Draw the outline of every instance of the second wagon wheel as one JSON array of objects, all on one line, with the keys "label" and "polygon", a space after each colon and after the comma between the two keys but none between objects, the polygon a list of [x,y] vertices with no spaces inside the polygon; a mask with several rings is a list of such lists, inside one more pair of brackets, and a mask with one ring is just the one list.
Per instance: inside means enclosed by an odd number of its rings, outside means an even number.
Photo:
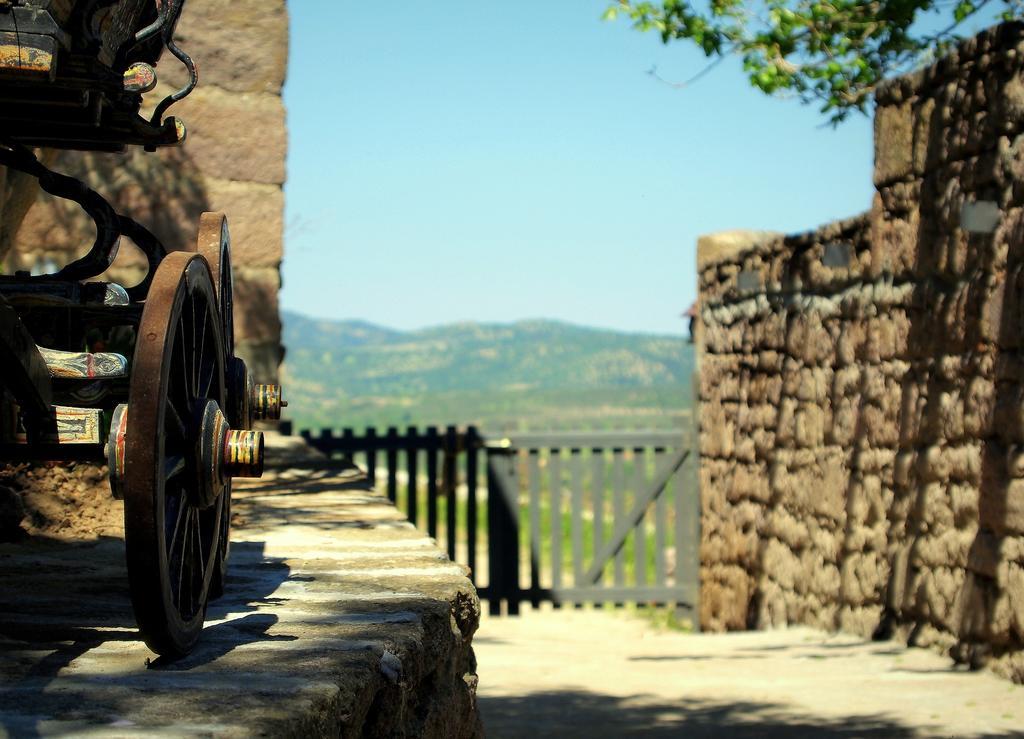
[{"label": "second wagon wheel", "polygon": [[219,543],[224,503],[221,447],[216,433],[225,433],[227,423],[217,409],[225,404],[224,353],[217,300],[207,265],[194,254],[179,252],[168,255],[158,268],[142,314],[130,383],[124,469],[126,552],[132,604],[143,637],[149,647],[161,655],[180,655],[189,652],[201,632]]},{"label": "second wagon wheel", "polygon": [[229,230],[226,216],[222,213],[206,212],[201,215],[195,252],[205,257],[209,264],[220,310],[224,348],[227,356],[234,356],[233,303],[233,278]]},{"label": "second wagon wheel", "polygon": [[[223,213],[207,212],[201,214],[195,252],[205,257],[210,267],[219,307],[225,356],[225,368],[227,387],[227,403],[224,410],[232,427],[238,429],[249,429],[252,425],[249,408],[248,374],[242,361],[234,357],[233,296],[233,277],[230,240],[227,218]],[[231,484],[228,480],[221,523],[221,530],[210,596],[216,598],[223,594],[227,575],[227,564],[230,552]]]}]

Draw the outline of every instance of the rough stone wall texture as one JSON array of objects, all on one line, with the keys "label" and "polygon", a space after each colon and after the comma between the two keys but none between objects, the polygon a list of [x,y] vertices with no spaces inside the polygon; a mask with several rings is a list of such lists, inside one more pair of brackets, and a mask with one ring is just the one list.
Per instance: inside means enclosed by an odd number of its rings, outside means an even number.
[{"label": "rough stone wall texture", "polygon": [[[189,137],[182,147],[149,154],[137,149],[122,154],[50,153],[52,168],[84,179],[121,210],[153,230],[170,249],[190,249],[195,241],[199,216],[203,211],[224,211],[229,218],[236,284],[235,309],[237,352],[246,360],[258,381],[275,381],[282,356],[278,296],[283,245],[283,220],[286,143],[285,111],[281,96],[288,55],[288,20],[285,0],[188,0],[178,28],[178,44],[199,62],[200,88],[170,111],[186,123]],[[94,227],[77,206],[40,193],[23,219],[0,199],[0,214],[9,232],[20,222],[16,235],[0,232],[0,256],[13,241],[13,248],[6,260],[9,269],[29,269],[63,265],[86,250],[94,238]],[[184,81],[183,68],[167,53],[157,69],[162,84],[146,98],[151,106]],[[130,284],[141,275],[143,260],[126,239],[110,277]]]},{"label": "rough stone wall texture", "polygon": [[[875,198],[868,214],[803,235],[767,238],[737,249],[703,247],[699,273],[704,341],[702,361],[703,623],[709,629],[759,628],[799,623],[862,633],[898,633],[913,643],[948,649],[957,660],[990,665],[1002,674],[1024,682],[1024,343],[1024,40],[1024,26],[1009,23],[981,34],[930,69],[889,83],[877,94]],[[986,201],[997,203],[1000,215],[993,232],[974,232],[962,227],[963,206]]]}]

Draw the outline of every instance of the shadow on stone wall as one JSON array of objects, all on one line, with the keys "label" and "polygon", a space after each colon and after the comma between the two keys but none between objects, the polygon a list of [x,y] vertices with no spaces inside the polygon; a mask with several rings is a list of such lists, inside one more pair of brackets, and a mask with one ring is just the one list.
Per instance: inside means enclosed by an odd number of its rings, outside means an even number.
[{"label": "shadow on stone wall", "polygon": [[[120,212],[133,218],[149,229],[171,250],[192,249],[195,242],[200,214],[211,207],[202,175],[191,159],[186,147],[163,150],[155,155],[135,149],[119,154],[83,152],[57,152],[52,156],[50,167],[60,173],[79,178],[102,195]],[[59,268],[86,252],[95,238],[95,225],[78,204],[43,193],[36,188],[38,195],[16,234],[14,248],[8,259],[12,268],[31,270]],[[126,237],[111,275],[136,278],[146,262]]]}]

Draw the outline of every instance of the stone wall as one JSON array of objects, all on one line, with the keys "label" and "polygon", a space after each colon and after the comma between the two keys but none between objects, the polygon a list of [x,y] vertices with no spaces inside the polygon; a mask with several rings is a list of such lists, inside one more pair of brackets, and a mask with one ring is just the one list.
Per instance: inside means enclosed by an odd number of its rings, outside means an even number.
[{"label": "stone wall", "polygon": [[[231,229],[236,286],[235,313],[238,353],[245,358],[258,381],[274,381],[282,356],[278,295],[283,244],[283,221],[286,142],[285,111],[281,96],[288,56],[288,22],[285,0],[188,0],[177,32],[178,44],[199,62],[200,88],[170,111],[185,122],[189,137],[182,147],[149,154],[137,149],[122,154],[50,153],[52,168],[84,179],[121,210],[152,229],[170,249],[188,249],[195,242],[199,214],[208,210],[227,212]],[[95,231],[78,206],[40,194],[22,222],[15,209],[0,207],[8,232],[21,221],[17,232],[8,238],[0,230],[0,255],[6,254],[8,270],[59,267],[89,248]],[[151,106],[183,82],[183,68],[167,53],[158,68],[161,84],[146,100]],[[143,262],[130,246],[124,246],[110,277],[131,284],[140,274]]]},{"label": "stone wall", "polygon": [[953,657],[1024,681],[1024,356],[1020,337],[1024,319],[1024,27],[1008,23],[972,39],[934,67],[887,84],[877,95],[874,202],[866,215],[798,236],[758,238],[753,245],[729,248],[722,239],[705,239],[698,256],[702,327],[703,624],[710,629],[760,628],[798,623],[870,634],[899,634],[913,643],[950,649]]}]

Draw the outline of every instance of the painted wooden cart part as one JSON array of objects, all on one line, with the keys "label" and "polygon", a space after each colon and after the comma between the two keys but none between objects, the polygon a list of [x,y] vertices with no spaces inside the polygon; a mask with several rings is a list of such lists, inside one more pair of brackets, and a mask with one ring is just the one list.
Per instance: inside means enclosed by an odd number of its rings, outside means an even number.
[{"label": "painted wooden cart part", "polygon": [[63,379],[113,379],[127,377],[128,361],[124,356],[116,353],[106,353],[68,352],[39,347],[39,352],[46,364],[51,377]]},{"label": "painted wooden cart part", "polygon": [[20,280],[21,274],[15,276],[14,281],[0,281],[0,293],[15,307],[59,307],[98,306],[110,307],[125,306],[130,304],[128,292],[124,287],[115,283],[80,283],[72,281],[30,281]]},{"label": "painted wooden cart part", "polygon": [[[192,92],[198,79],[194,62],[175,44],[173,33],[184,0],[124,0],[85,3],[68,0],[8,0],[0,8],[0,98],[14,102],[0,109],[0,120],[6,137],[25,145],[119,152],[131,144],[153,149],[183,142],[185,129],[166,109]],[[142,93],[153,88],[156,81],[152,69],[165,47],[187,68],[189,84],[160,101],[150,121],[141,116]],[[134,63],[125,77],[129,62]]]},{"label": "painted wooden cart part", "polygon": [[[99,445],[103,444],[102,433],[102,409],[53,406],[51,410],[55,423],[49,430],[44,430],[36,441],[43,444],[72,445]],[[9,404],[5,409],[0,436],[3,443],[23,445],[29,444],[29,439],[22,412],[16,404]]]},{"label": "painted wooden cart part", "polygon": [[[195,504],[202,509],[208,509],[224,491],[226,482],[235,477],[257,478],[262,476],[264,468],[264,438],[262,432],[230,429],[226,419],[216,402],[208,401],[203,408],[199,422],[200,429],[197,453],[198,466],[203,472],[198,477],[198,484],[191,489]],[[124,498],[124,478],[128,420],[128,404],[119,404],[114,411],[106,445],[106,452],[109,469],[109,478],[112,495],[119,500]],[[184,464],[184,460],[177,460],[177,464]]]},{"label": "painted wooden cart part", "polygon": [[135,93],[145,93],[155,89],[157,82],[157,75],[155,69],[150,65],[143,62],[132,64],[123,74],[124,84],[124,88],[126,92]]},{"label": "painted wooden cart part", "polygon": [[114,410],[106,448],[109,472],[109,481],[112,495],[115,499],[124,500],[124,473],[127,420],[127,404],[119,404]]},{"label": "painted wooden cart part", "polygon": [[215,401],[207,401],[201,412],[199,443],[199,464],[204,473],[200,475],[200,484],[197,489],[195,504],[202,510],[212,505],[221,493],[225,482],[234,477],[262,477],[264,462],[264,442],[262,432],[246,430],[231,430],[227,419]]},{"label": "painted wooden cart part", "polygon": [[207,400],[199,411],[198,456],[198,469],[197,484],[190,487],[189,491],[193,504],[202,511],[211,507],[224,490],[226,480],[230,478],[225,472],[226,447],[229,428],[228,422],[216,401]]},{"label": "painted wooden cart part", "polygon": [[260,420],[279,420],[281,416],[281,410],[289,404],[282,397],[282,389],[280,385],[270,384],[255,384],[252,406],[255,419]]},{"label": "painted wooden cart part", "polygon": [[67,25],[74,10],[75,0],[3,0],[0,4],[0,9],[7,9],[0,17],[0,31],[15,33],[22,36],[29,35],[41,35],[53,38],[61,48],[70,48],[70,37],[62,27]]},{"label": "painted wooden cart part", "polygon": [[53,79],[56,73],[57,45],[54,38],[41,35],[0,31],[0,74],[5,75],[13,74],[19,77],[30,77],[48,81]]},{"label": "painted wooden cart part", "polygon": [[226,474],[233,478],[258,478],[263,475],[264,467],[264,437],[262,432],[249,430],[229,430],[225,443],[224,460],[224,469]]}]

